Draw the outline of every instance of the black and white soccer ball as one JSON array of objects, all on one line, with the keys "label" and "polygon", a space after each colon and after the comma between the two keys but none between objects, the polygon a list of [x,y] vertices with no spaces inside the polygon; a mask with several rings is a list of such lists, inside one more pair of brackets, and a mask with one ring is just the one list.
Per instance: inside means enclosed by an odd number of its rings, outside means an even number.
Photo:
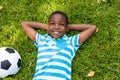
[{"label": "black and white soccer ball", "polygon": [[21,67],[21,56],[20,55],[15,49],[7,47],[1,47],[0,50],[0,78],[2,78],[7,77],[7,76],[16,74],[20,69]]}]

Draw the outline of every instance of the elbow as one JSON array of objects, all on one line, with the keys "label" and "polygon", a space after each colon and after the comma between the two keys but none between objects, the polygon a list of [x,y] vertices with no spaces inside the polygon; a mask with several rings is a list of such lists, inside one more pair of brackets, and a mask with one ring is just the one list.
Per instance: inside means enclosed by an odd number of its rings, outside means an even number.
[{"label": "elbow", "polygon": [[27,26],[28,25],[26,21],[22,21],[24,22],[21,22],[21,27],[23,28]]},{"label": "elbow", "polygon": [[25,24],[25,21],[24,21],[22,22],[21,23],[22,28]]},{"label": "elbow", "polygon": [[91,28],[92,28],[93,32],[96,32],[97,28],[94,24]]}]

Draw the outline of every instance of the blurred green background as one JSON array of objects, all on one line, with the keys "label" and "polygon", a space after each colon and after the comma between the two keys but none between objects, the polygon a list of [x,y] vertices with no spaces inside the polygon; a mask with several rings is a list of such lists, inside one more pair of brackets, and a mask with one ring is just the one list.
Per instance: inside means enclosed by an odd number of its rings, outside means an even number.
[{"label": "blurred green background", "polygon": [[[68,15],[70,24],[74,23],[77,24],[92,24],[96,25],[99,29],[99,31],[90,39],[78,50],[74,59],[73,62],[72,72],[73,72],[72,76],[72,80],[119,80],[120,78],[120,0],[0,0],[0,6],[2,6],[2,9],[0,9],[0,47],[11,47],[17,50],[20,54],[22,58],[22,66],[18,74],[1,79],[0,80],[32,80],[35,68],[36,56],[37,50],[33,44],[33,42],[26,36],[21,27],[21,22],[26,20],[29,21],[36,21],[40,22],[47,23],[48,19],[48,17],[53,11],[58,10],[65,12]],[[91,77],[86,77],[86,75],[91,71],[95,71],[95,75]],[[70,31],[66,34],[71,35],[75,34],[78,32]],[[41,33],[46,33],[48,32],[41,30],[43,31],[38,31]]]}]

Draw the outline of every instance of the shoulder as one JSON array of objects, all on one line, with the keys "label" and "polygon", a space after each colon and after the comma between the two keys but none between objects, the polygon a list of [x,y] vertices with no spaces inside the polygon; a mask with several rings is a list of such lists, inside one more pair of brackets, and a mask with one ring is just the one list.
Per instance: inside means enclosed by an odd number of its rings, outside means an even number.
[{"label": "shoulder", "polygon": [[79,46],[83,44],[81,43],[80,45],[79,42],[80,34],[75,34],[77,35],[70,36],[69,39],[70,43],[74,46]]},{"label": "shoulder", "polygon": [[79,34],[76,34],[69,37],[70,40],[76,39],[77,41],[79,38]]},{"label": "shoulder", "polygon": [[36,42],[47,40],[49,39],[49,35],[47,34],[43,34],[37,33],[36,36]]}]

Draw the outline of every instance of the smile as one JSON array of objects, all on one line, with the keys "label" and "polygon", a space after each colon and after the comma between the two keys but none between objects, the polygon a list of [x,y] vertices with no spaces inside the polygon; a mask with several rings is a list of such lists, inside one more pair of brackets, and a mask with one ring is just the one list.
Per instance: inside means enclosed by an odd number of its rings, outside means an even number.
[{"label": "smile", "polygon": [[57,31],[53,31],[53,33],[57,35],[61,33]]}]

